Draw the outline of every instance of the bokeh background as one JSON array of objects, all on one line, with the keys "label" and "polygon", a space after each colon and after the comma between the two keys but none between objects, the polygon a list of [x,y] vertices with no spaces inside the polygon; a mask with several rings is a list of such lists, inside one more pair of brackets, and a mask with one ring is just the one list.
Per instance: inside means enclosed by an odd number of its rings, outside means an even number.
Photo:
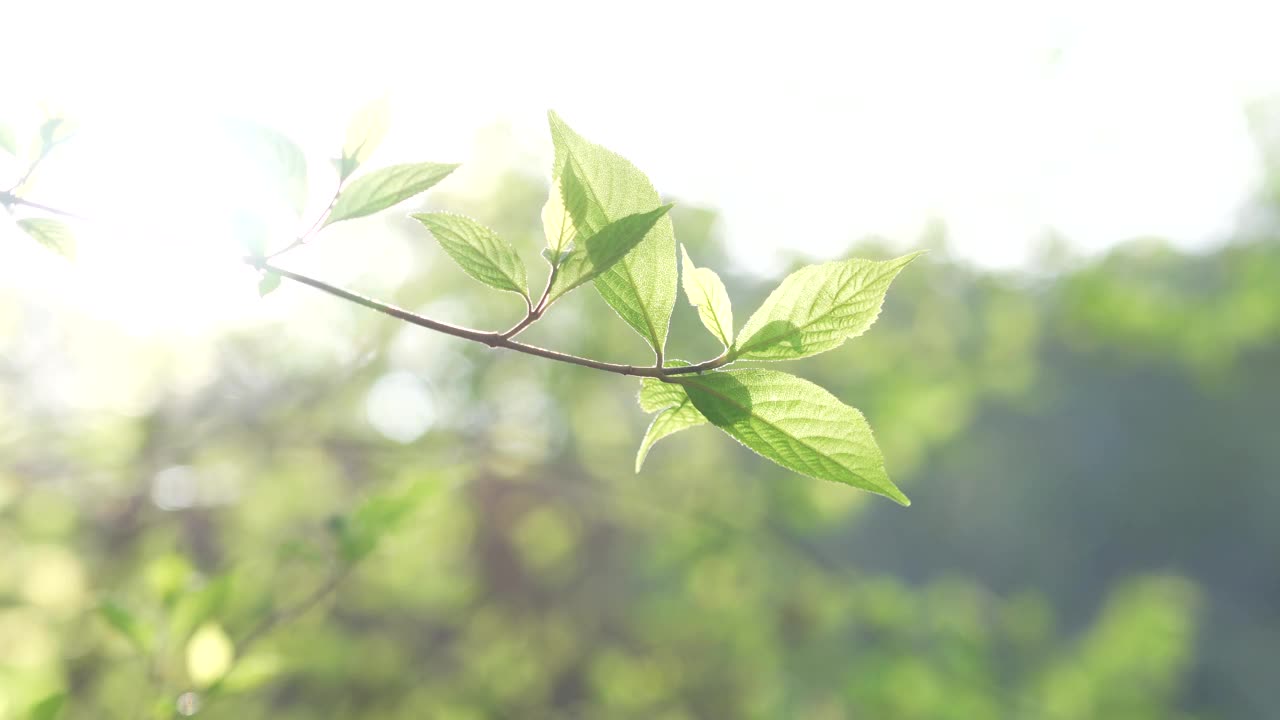
[{"label": "bokeh background", "polygon": [[[0,718],[492,718],[1268,718],[1280,707],[1280,441],[1280,64],[1264,4],[1230,3],[1183,11],[1152,3],[857,6],[840,11],[800,3],[766,13],[705,4],[606,9],[572,6],[170,6],[6,7],[2,119],[30,139],[44,112],[65,113],[80,130],[43,165],[30,196],[80,213],[78,259],[70,264],[0,222]],[[628,155],[675,202],[674,229],[698,264],[719,270],[743,319],[787,271],[807,262],[931,249],[895,282],[878,325],[839,350],[786,366],[866,413],[911,508],[783,471],[705,426],[662,442],[637,476],[631,464],[645,425],[633,381],[440,337],[288,283],[264,300],[237,257],[246,216],[284,243],[322,207],[334,184],[328,165],[353,110],[378,96],[391,99],[392,130],[369,166],[416,160],[461,161],[464,167],[421,200],[329,231],[281,263],[450,322],[500,329],[520,318],[520,301],[491,294],[457,270],[407,213],[430,207],[469,213],[495,228],[525,256],[537,285],[550,149],[542,113],[553,106],[585,136]],[[646,346],[587,288],[528,331],[530,341],[610,361],[644,362]],[[274,192],[270,174],[223,132],[226,118],[254,120],[290,135],[309,153],[312,207],[298,220]],[[691,361],[719,351],[681,299],[668,348]],[[0,152],[0,188],[24,164]]]}]

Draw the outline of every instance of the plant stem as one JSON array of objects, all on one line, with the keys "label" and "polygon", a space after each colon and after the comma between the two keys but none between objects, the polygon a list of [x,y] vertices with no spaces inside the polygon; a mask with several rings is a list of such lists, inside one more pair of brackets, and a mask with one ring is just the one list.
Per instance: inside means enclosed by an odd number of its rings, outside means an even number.
[{"label": "plant stem", "polygon": [[[594,360],[519,342],[508,337],[506,333],[483,331],[454,325],[425,317],[375,300],[311,277],[292,272],[270,264],[265,258],[245,257],[244,262],[262,271],[270,272],[408,323],[496,348],[503,348],[556,361],[627,376],[652,377],[665,380],[668,376],[706,371],[728,364],[727,355],[686,367],[670,368],[625,365]],[[524,327],[534,321],[527,317]],[[531,316],[542,311],[536,308]],[[517,325],[517,331],[524,328]]]},{"label": "plant stem", "polygon": [[514,326],[500,335],[508,340],[518,334],[534,322],[539,319],[546,308],[549,296],[558,271],[558,265],[553,265],[546,283],[545,289],[536,305],[531,304],[527,316]]},{"label": "plant stem", "polygon": [[265,259],[272,259],[306,243],[319,229],[324,221],[328,218],[340,195],[344,184],[340,182],[333,196],[326,207],[310,227],[300,235],[291,243],[285,247],[267,255]]},{"label": "plant stem", "polygon": [[8,206],[13,205],[23,206],[51,214],[78,220],[83,220],[84,218],[78,215],[51,207],[30,201],[6,191],[7,192],[0,192],[0,205]]}]

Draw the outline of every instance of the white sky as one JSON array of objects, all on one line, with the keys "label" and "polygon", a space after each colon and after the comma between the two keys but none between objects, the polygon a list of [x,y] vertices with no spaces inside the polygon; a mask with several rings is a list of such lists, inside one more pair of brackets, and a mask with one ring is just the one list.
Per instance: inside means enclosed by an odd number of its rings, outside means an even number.
[{"label": "white sky", "polygon": [[[39,199],[113,219],[82,242],[82,261],[73,272],[0,248],[0,283],[47,284],[46,274],[76,273],[64,282],[107,313],[158,312],[154,297],[187,293],[165,305],[188,320],[197,305],[213,316],[252,301],[238,268],[215,273],[207,262],[226,253],[198,216],[228,182],[201,141],[200,119],[232,114],[264,122],[297,139],[310,153],[318,187],[352,110],[385,92],[393,104],[392,131],[371,164],[418,160],[469,162],[472,181],[497,164],[541,169],[550,159],[544,112],[553,107],[584,135],[625,155],[648,173],[663,194],[722,209],[726,239],[745,267],[774,272],[778,251],[792,249],[831,258],[855,238],[877,233],[908,247],[931,217],[946,221],[957,253],[988,266],[1023,263],[1044,233],[1054,229],[1084,250],[1099,250],[1136,235],[1160,235],[1188,248],[1221,239],[1259,175],[1243,112],[1246,102],[1280,92],[1280,4],[1271,2],[667,3],[267,3],[110,3],[73,1],[5,3],[0,34],[0,118],[19,117],[45,103],[68,110],[85,129],[39,187]],[[199,279],[164,280],[175,262],[206,268]],[[122,193],[140,200],[120,210]]]}]

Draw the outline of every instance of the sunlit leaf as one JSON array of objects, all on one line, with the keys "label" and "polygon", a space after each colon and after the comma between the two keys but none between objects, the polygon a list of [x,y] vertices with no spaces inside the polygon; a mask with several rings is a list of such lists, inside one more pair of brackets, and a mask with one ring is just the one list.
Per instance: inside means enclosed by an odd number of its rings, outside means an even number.
[{"label": "sunlit leaf", "polygon": [[697,308],[702,323],[727,349],[733,344],[733,320],[731,303],[726,288],[716,273],[710,269],[695,267],[686,250],[682,244],[682,284],[689,303]]},{"label": "sunlit leaf", "polygon": [[[575,209],[573,198],[565,193],[563,201],[574,224],[574,234],[579,238],[590,237],[602,229],[604,223],[615,222],[623,217],[649,211],[661,204],[661,199],[646,176],[626,159],[581,137],[552,112],[549,117],[555,152],[552,185],[559,186],[566,165],[572,156],[582,188],[589,189],[592,202]],[[674,235],[670,219],[662,216],[639,244],[619,262],[594,279],[595,286],[607,303],[661,355],[663,350],[675,301],[677,280]]]},{"label": "sunlit leaf", "polygon": [[417,163],[396,165],[371,172],[356,179],[342,192],[325,223],[327,225],[341,221],[371,215],[427,190],[448,176],[459,165],[435,163]]},{"label": "sunlit leaf", "polygon": [[341,176],[344,180],[366,160],[367,160],[380,144],[386,133],[389,123],[389,102],[385,97],[368,104],[355,114],[347,130],[341,157],[336,163]]},{"label": "sunlit leaf", "polygon": [[887,261],[875,261],[858,258],[805,267],[789,275],[748,320],[730,355],[737,359],[784,360],[806,357],[836,348],[846,340],[861,334],[873,324],[879,313],[890,283],[905,266],[922,253],[918,252]]},{"label": "sunlit leaf", "polygon": [[490,229],[468,217],[446,213],[422,213],[411,215],[428,228],[448,255],[468,274],[477,280],[497,289],[514,292],[528,298],[528,290],[526,268],[513,247]]},{"label": "sunlit leaf", "polygon": [[706,419],[750,449],[788,469],[815,478],[844,483],[886,496],[904,505],[910,502],[887,477],[881,452],[864,417],[819,386],[782,372],[756,369],[740,369],[680,377],[680,381],[695,406]]},{"label": "sunlit leaf", "polygon": [[26,233],[46,247],[69,259],[74,258],[75,252],[75,239],[68,225],[60,221],[46,218],[24,218],[17,221],[18,226]]},{"label": "sunlit leaf", "polygon": [[654,225],[666,215],[671,206],[666,204],[654,210],[624,217],[603,227],[599,232],[579,243],[561,262],[548,297],[548,303],[553,301],[586,282],[599,276],[618,264],[639,244]]},{"label": "sunlit leaf", "polygon": [[291,139],[276,130],[250,122],[236,120],[226,123],[233,137],[266,172],[268,183],[263,183],[267,191],[279,193],[297,214],[302,214],[307,198],[307,165],[304,153]]},{"label": "sunlit leaf", "polygon": [[650,448],[660,440],[682,430],[705,424],[709,422],[692,403],[691,399],[685,397],[679,404],[662,410],[654,418],[641,442],[635,461],[635,471],[639,473]]}]

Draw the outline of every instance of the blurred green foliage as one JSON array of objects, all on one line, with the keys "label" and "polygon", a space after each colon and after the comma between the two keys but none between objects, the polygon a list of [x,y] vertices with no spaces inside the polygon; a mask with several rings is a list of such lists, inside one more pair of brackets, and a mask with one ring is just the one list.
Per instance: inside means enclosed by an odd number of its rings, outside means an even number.
[{"label": "blurred green foliage", "polygon": [[[892,471],[916,502],[904,511],[845,486],[797,477],[697,427],[656,447],[640,475],[627,471],[646,419],[635,410],[636,382],[442,338],[286,283],[277,293],[307,297],[306,315],[177,345],[133,338],[102,322],[5,296],[0,320],[0,718],[266,717],[281,718],[1098,718],[1263,717],[1280,702],[1270,671],[1280,660],[1276,411],[1280,404],[1280,248],[1266,223],[1219,251],[1189,256],[1152,242],[1128,244],[1099,261],[1008,275],[975,271],[935,251],[899,279],[876,328],[841,352],[817,356],[800,372],[868,415]],[[403,307],[438,311],[479,327],[506,327],[519,308],[507,298],[492,301],[405,221],[414,264],[395,286],[365,288]],[[645,357],[645,344],[596,297],[583,293],[529,331],[530,339],[608,361]],[[538,217],[546,190],[536,179],[511,174],[491,198],[435,197],[431,206],[475,215],[530,257],[542,243]],[[702,264],[731,266],[711,211],[677,205],[671,214],[678,238]],[[693,361],[720,351],[683,304],[673,319],[671,345]],[[720,273],[745,315],[776,281]],[[867,243],[857,253],[888,258],[890,249]]]}]

